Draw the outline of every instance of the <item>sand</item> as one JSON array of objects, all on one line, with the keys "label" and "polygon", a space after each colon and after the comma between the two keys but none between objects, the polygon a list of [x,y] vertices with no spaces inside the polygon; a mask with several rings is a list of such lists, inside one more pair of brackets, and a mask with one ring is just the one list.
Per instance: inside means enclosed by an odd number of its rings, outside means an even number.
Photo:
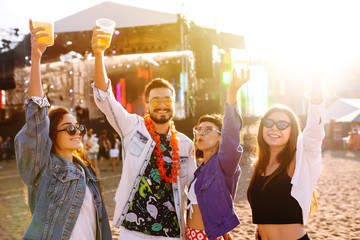
[{"label": "sand", "polygon": [[[319,206],[318,211],[311,215],[306,226],[309,235],[312,239],[345,240],[360,240],[360,151],[325,151],[323,155],[323,163],[322,172],[316,188],[318,202]],[[23,184],[17,172],[15,161],[11,163],[2,163],[2,168],[0,172],[1,185],[0,186],[0,212],[2,217],[0,221],[0,239],[19,239],[23,234],[30,221],[28,214],[26,205],[24,203]],[[255,225],[252,224],[251,211],[246,196],[251,170],[247,160],[244,160],[241,165],[242,169],[242,173],[234,205],[240,220],[242,223],[231,232],[234,240],[250,239],[254,239]],[[115,173],[108,171],[102,173],[103,194],[110,220],[112,221],[115,206],[113,198],[120,176],[118,171]],[[113,239],[118,239],[119,229],[112,228]],[[119,171],[121,167],[117,167]]]},{"label": "sand", "polygon": [[[314,240],[322,239],[333,240],[360,240],[360,151],[325,151],[323,154],[322,172],[316,187],[316,194],[318,202],[318,210],[312,213],[306,225],[308,235]],[[231,234],[234,240],[239,240],[254,239],[255,230],[255,226],[252,222],[251,210],[247,200],[246,194],[252,170],[248,160],[244,159],[241,164],[242,172],[239,182],[237,194],[234,204],[236,212],[241,222],[241,224],[232,231]],[[118,229],[113,229],[114,239],[117,239],[119,231]]]}]

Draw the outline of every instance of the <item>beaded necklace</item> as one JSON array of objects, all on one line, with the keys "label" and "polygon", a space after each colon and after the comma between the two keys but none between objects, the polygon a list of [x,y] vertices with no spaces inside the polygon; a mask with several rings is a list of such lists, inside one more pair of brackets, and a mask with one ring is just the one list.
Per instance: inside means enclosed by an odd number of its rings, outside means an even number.
[{"label": "beaded necklace", "polygon": [[148,114],[144,118],[146,127],[152,138],[156,143],[154,150],[157,158],[156,162],[158,166],[158,169],[162,180],[164,180],[169,183],[173,182],[177,182],[176,177],[180,175],[179,171],[181,167],[180,163],[179,150],[178,146],[179,140],[173,121],[170,122],[170,128],[171,136],[170,145],[172,149],[172,164],[171,175],[167,176],[163,158],[164,157],[162,148],[160,147],[161,143],[160,136],[156,133],[154,124],[152,120]]}]

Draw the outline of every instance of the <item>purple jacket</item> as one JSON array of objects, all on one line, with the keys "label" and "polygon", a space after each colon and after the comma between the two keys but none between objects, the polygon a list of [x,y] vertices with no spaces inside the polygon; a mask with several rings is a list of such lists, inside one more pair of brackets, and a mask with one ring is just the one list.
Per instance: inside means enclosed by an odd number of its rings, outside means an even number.
[{"label": "purple jacket", "polygon": [[195,192],[202,217],[207,237],[211,240],[215,239],[230,231],[237,226],[240,222],[233,208],[233,201],[235,197],[238,182],[241,172],[239,165],[240,158],[243,150],[240,144],[240,131],[243,123],[237,104],[230,106],[225,106],[225,111],[222,129],[222,139],[219,147],[219,151],[213,155],[205,165],[201,164],[194,174],[197,179],[195,186]]}]

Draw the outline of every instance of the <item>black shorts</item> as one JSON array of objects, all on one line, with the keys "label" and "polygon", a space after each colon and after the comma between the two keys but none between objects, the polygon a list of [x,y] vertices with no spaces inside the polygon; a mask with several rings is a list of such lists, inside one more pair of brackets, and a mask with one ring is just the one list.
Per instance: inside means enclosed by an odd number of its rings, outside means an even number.
[{"label": "black shorts", "polygon": [[[308,235],[307,233],[302,237],[297,240],[311,240]],[[260,235],[258,235],[258,239],[261,240],[262,240]]]},{"label": "black shorts", "polygon": [[106,148],[100,148],[99,151],[99,157],[109,158],[109,152],[104,149]]}]

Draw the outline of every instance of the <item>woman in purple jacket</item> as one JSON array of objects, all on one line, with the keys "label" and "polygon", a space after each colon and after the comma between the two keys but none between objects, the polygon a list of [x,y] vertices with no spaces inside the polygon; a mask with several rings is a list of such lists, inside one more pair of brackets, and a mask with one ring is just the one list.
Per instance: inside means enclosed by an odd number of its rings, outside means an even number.
[{"label": "woman in purple jacket", "polygon": [[187,236],[188,240],[208,239],[213,240],[220,240],[222,235],[227,240],[232,238],[228,233],[240,223],[233,207],[233,200],[235,196],[238,181],[241,171],[239,166],[239,162],[242,152],[242,148],[240,145],[240,131],[243,124],[239,111],[237,103],[237,93],[241,86],[249,80],[249,72],[247,72],[247,77],[245,77],[245,73],[242,69],[241,76],[238,77],[235,70],[227,91],[227,98],[224,117],[213,114],[200,117],[198,124],[194,129],[194,133],[197,159],[203,161],[194,174],[194,179],[190,186],[188,198]]}]

